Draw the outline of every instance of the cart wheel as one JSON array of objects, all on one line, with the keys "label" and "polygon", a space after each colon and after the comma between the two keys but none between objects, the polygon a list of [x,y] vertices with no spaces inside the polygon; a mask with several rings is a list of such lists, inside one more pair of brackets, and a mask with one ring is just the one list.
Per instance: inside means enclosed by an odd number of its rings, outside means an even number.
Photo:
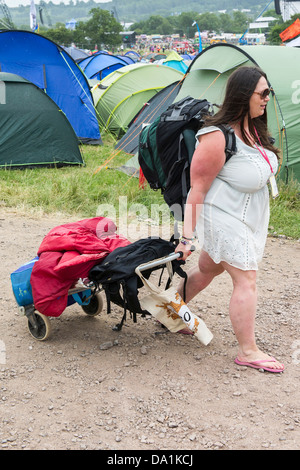
[{"label": "cart wheel", "polygon": [[90,316],[96,316],[101,313],[101,312],[103,308],[103,300],[101,294],[98,293],[93,296],[90,301],[89,304],[85,305],[82,305],[82,308],[85,313]]},{"label": "cart wheel", "polygon": [[33,312],[28,319],[28,328],[31,335],[36,339],[41,341],[46,340],[49,336],[51,332],[51,325],[50,321],[48,317],[38,312]]}]

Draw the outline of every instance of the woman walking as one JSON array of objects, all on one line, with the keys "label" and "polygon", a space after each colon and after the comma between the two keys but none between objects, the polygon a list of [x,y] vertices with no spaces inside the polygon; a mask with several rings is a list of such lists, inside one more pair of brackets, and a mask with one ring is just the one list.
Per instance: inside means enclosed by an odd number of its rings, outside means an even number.
[{"label": "woman walking", "polygon": [[[198,265],[189,271],[185,297],[186,303],[211,283],[214,277],[225,271],[232,277],[233,289],[229,309],[230,320],[239,345],[236,360],[237,364],[274,372],[282,372],[285,366],[258,348],[255,339],[255,319],[257,303],[256,275],[258,264],[262,258],[267,236],[269,219],[269,194],[267,183],[270,182],[273,198],[278,194],[274,175],[278,167],[278,150],[273,146],[268,131],[266,109],[270,92],[266,75],[262,70],[256,67],[240,67],[229,77],[223,104],[216,114],[207,118],[205,125],[197,134],[197,144],[191,166],[191,188],[186,204],[182,237],[176,250],[183,252],[183,260],[191,254],[190,249],[196,234],[202,247]],[[217,126],[221,124],[229,124],[235,132],[237,144],[237,151],[225,165],[225,137]],[[181,284],[179,291],[183,295]]]}]

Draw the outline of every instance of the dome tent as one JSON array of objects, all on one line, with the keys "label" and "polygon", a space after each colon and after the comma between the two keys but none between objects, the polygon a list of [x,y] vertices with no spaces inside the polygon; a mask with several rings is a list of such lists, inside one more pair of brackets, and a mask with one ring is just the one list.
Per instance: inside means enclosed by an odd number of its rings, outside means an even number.
[{"label": "dome tent", "polygon": [[17,75],[0,72],[1,89],[0,138],[0,166],[9,169],[39,166],[83,165],[83,160],[78,145],[77,137],[71,125],[64,114],[47,94],[41,90],[32,83]]},{"label": "dome tent", "polygon": [[136,61],[129,55],[123,55],[119,54],[115,57],[117,57],[126,62],[127,65],[130,65],[135,63]]},{"label": "dome tent", "polygon": [[148,102],[144,103],[141,109],[139,109],[137,113],[129,124],[127,131],[114,147],[134,156],[138,152],[139,136],[144,124],[152,123],[159,116],[174,102],[180,87],[180,81],[176,81],[162,89],[151,98]]},{"label": "dome tent", "polygon": [[73,46],[68,47],[64,46],[61,46],[73,59],[75,62],[79,62],[84,59],[90,56],[88,53],[81,49],[77,48]]},{"label": "dome tent", "polygon": [[164,59],[160,59],[159,61],[155,61],[155,63],[158,63],[167,66],[171,67],[184,73],[187,71],[188,67],[183,58],[175,51],[171,51],[169,55]]},{"label": "dome tent", "polygon": [[122,58],[121,56],[117,56],[110,54],[106,52],[101,51],[96,53],[89,57],[82,60],[78,63],[79,67],[81,68],[88,79],[94,79],[101,80],[114,71],[120,68],[128,65],[128,61],[134,62],[130,57]]},{"label": "dome tent", "polygon": [[102,142],[93,101],[88,82],[86,78],[75,62],[63,48],[43,36],[32,32],[17,30],[1,30],[0,35],[0,68],[2,72],[14,73],[30,81],[45,91],[65,114],[72,126],[79,140],[84,143],[98,144]]},{"label": "dome tent", "polygon": [[128,56],[135,62],[140,61],[141,57],[141,56],[138,52],[134,50],[129,50],[131,51],[127,51],[124,55],[125,57]]},{"label": "dome tent", "polygon": [[259,66],[267,73],[268,79],[274,91],[268,104],[268,120],[270,131],[275,140],[275,145],[282,150],[282,161],[279,176],[287,182],[294,174],[294,178],[300,179],[300,115],[299,111],[300,101],[299,81],[300,71],[300,49],[280,46],[247,46],[239,47],[224,43],[211,46],[203,50],[190,65],[177,98],[178,100],[188,95],[198,98],[205,98],[214,103],[220,104],[223,100],[227,79],[236,68],[242,66]]},{"label": "dome tent", "polygon": [[172,83],[183,78],[183,73],[171,68],[162,65],[146,64],[139,63],[123,67],[110,74],[97,85],[93,87],[92,91],[100,125],[100,129],[106,129],[113,133],[120,138],[126,131],[130,122],[146,102],[162,89]]}]

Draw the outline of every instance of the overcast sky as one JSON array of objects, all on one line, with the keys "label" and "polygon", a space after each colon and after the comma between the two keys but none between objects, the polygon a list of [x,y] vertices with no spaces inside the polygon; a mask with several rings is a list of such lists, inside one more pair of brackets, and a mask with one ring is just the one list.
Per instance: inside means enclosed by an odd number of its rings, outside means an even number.
[{"label": "overcast sky", "polygon": [[[6,5],[9,7],[16,7],[20,5],[24,5],[25,6],[30,5],[31,1],[32,0],[5,0]],[[53,3],[56,4],[62,3],[60,2],[63,1],[63,3],[69,4],[69,0],[52,0]],[[94,0],[95,2],[100,3],[105,3],[112,0]],[[39,4],[39,0],[35,0],[35,4],[37,5]],[[45,0],[46,3],[48,3],[48,0]],[[86,0],[82,0],[84,1]]]}]

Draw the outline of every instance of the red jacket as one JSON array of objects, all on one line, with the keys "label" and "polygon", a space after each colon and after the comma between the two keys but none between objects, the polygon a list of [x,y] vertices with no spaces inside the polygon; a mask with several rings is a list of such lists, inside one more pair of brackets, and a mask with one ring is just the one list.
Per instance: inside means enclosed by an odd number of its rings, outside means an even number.
[{"label": "red jacket", "polygon": [[87,277],[90,270],[95,264],[99,264],[101,260],[116,248],[130,244],[126,238],[116,234],[116,226],[109,218],[97,217],[63,225],[54,228],[45,236],[38,250],[39,259],[34,265],[30,279],[34,303],[36,310],[48,316],[58,317],[67,307],[69,289],[76,283],[78,279]]}]

